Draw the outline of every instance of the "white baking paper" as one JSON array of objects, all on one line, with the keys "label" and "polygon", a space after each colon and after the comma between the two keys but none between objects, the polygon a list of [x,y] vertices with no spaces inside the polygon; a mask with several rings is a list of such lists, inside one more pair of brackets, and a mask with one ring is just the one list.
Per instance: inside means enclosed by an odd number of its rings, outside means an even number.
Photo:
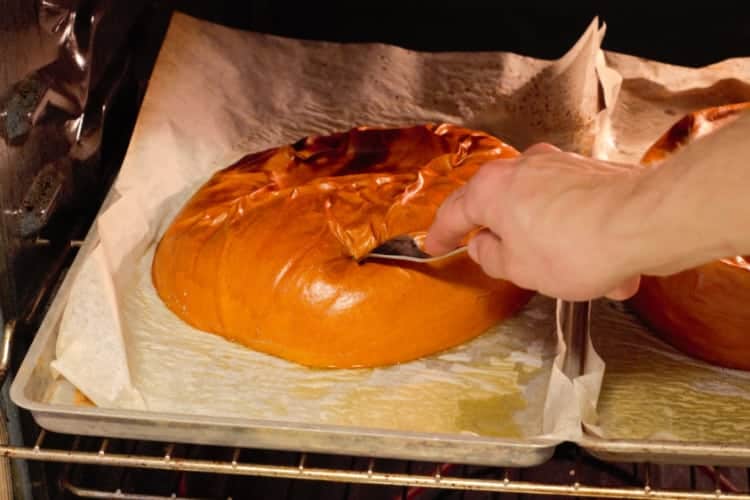
[{"label": "white baking paper", "polygon": [[230,343],[218,337],[191,329],[168,311],[155,294],[148,274],[154,245],[184,201],[212,172],[245,153],[292,142],[306,135],[345,130],[357,125],[399,126],[428,122],[448,122],[482,128],[521,147],[543,140],[587,154],[597,143],[596,132],[608,120],[606,104],[614,102],[619,80],[608,73],[600,44],[603,33],[595,20],[572,50],[559,61],[543,61],[506,53],[418,53],[386,45],[307,42],[233,30],[175,14],[151,79],[132,140],[111,199],[88,239],[80,271],[74,276],[60,328],[54,368],[98,406],[279,420],[508,437],[542,436],[572,440],[581,434],[581,411],[591,404],[576,400],[577,396],[593,398],[596,387],[585,392],[563,374],[564,344],[555,322],[555,301],[539,296],[521,314],[471,342],[439,355],[392,367],[363,370],[310,370]]},{"label": "white baking paper", "polygon": [[626,163],[637,163],[650,146],[678,120],[688,113],[704,108],[726,104],[750,101],[750,58],[729,59],[702,68],[689,68],[660,63],[624,54],[606,52],[604,55],[608,69],[620,75],[622,82],[618,89],[617,102],[608,116],[611,120],[611,129],[601,134],[601,147],[597,152],[598,157]]},{"label": "white baking paper", "polygon": [[594,306],[592,329],[593,345],[607,362],[607,370],[604,375],[596,416],[596,435],[609,439],[650,440],[747,445],[747,437],[750,432],[750,372],[723,368],[687,356],[654,335],[626,306],[609,301],[598,301]]},{"label": "white baking paper", "polygon": [[[589,352],[598,351],[606,362],[607,370],[596,368],[590,378],[597,378],[595,406],[582,413],[586,430],[599,437],[625,439],[677,440],[685,442],[744,444],[750,431],[750,374],[713,366],[684,355],[657,338],[628,308],[610,301],[598,301],[594,306]],[[687,68],[659,63],[628,55],[607,52],[605,56],[607,67],[622,78],[613,112],[606,115],[607,125],[601,132],[594,155],[600,158],[629,163],[638,163],[650,146],[678,120],[688,113],[707,107],[750,101],[750,58],[736,58],[699,68]],[[589,375],[578,378],[583,382]]]}]

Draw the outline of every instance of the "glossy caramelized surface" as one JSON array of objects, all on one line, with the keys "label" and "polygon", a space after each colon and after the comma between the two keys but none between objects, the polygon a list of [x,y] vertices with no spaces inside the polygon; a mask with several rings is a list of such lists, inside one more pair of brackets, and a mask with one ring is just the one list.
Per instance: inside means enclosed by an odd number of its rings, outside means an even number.
[{"label": "glossy caramelized surface", "polygon": [[518,154],[512,147],[486,134],[449,125],[430,125],[396,129],[360,128],[327,136],[309,137],[294,144],[250,155],[215,174],[190,200],[174,220],[157,247],[152,268],[153,283],[165,304],[184,321],[199,329],[212,332],[257,350],[313,367],[353,367],[378,366],[411,360],[437,352],[471,339],[524,306],[532,294],[509,283],[488,278],[464,255],[431,264],[357,263],[356,259],[387,239],[400,234],[426,231],[443,199],[473,175],[482,163],[492,159],[512,157]]},{"label": "glossy caramelized surface", "polygon": [[[663,338],[677,348],[689,355],[725,367],[750,370],[750,258],[740,256],[717,261],[667,277],[643,277],[639,292],[631,300],[632,307]],[[750,103],[741,103],[702,110],[688,115],[678,122],[654,144],[644,156],[642,161],[646,164],[657,164],[684,145],[729,123],[743,111],[750,108]]]}]

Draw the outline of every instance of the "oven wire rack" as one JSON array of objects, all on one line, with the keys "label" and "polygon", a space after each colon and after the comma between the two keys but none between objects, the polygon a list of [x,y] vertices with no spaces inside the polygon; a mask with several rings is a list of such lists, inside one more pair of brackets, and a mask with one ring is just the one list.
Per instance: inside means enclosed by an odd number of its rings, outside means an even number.
[{"label": "oven wire rack", "polygon": [[[211,473],[230,477],[245,476],[352,484],[394,486],[404,488],[404,494],[398,498],[417,498],[421,492],[439,490],[586,498],[597,498],[701,500],[718,499],[750,500],[750,491],[742,492],[718,471],[711,468],[703,468],[713,480],[713,489],[704,491],[652,488],[648,464],[645,469],[646,473],[640,486],[600,486],[581,483],[574,465],[568,472],[569,482],[564,484],[541,481],[517,480],[513,469],[499,469],[493,478],[465,477],[454,473],[455,467],[449,464],[436,464],[432,473],[390,472],[378,467],[376,458],[366,459],[366,467],[359,469],[309,466],[307,453],[298,453],[299,459],[295,464],[286,465],[241,460],[242,448],[227,449],[228,459],[220,460],[177,456],[174,452],[178,443],[160,443],[161,454],[125,453],[110,450],[110,438],[84,438],[99,440],[98,449],[82,449],[79,445],[83,437],[49,433],[41,428],[32,447],[10,445],[5,425],[0,425],[0,491],[10,490],[9,460],[16,459],[64,464],[67,471],[76,464],[115,468],[157,470],[190,473]],[[76,485],[67,474],[59,482],[60,488],[75,496],[85,498],[143,499],[195,499],[174,492],[167,496],[125,492],[121,489],[106,491]],[[15,320],[5,323],[0,350],[0,384],[8,375],[16,324]],[[27,313],[19,319],[27,324],[40,310],[46,296],[56,288],[64,273],[50,273],[59,277],[44,284]],[[73,440],[70,447],[47,446],[48,436],[59,436]],[[72,240],[67,247],[68,251],[58,260],[56,267],[62,268],[66,259],[80,247],[81,241]],[[565,321],[582,321],[567,311]]]},{"label": "oven wire rack", "polygon": [[[69,449],[45,446],[49,433],[42,429],[33,447],[0,445],[0,456],[10,458],[64,463],[69,465],[82,464],[102,466],[218,474],[232,476],[257,476],[270,478],[356,484],[395,486],[409,488],[411,492],[428,489],[469,491],[566,497],[593,498],[703,500],[716,499],[750,500],[750,492],[739,493],[726,478],[714,471],[715,489],[708,491],[658,489],[652,487],[648,472],[641,487],[615,487],[588,485],[576,481],[576,471],[573,467],[568,474],[574,480],[568,484],[557,484],[510,479],[511,469],[499,469],[499,479],[464,477],[450,473],[452,465],[439,463],[431,474],[397,473],[378,470],[376,458],[370,458],[364,470],[307,466],[308,454],[301,453],[295,465],[285,465],[240,461],[241,448],[227,449],[232,458],[225,460],[215,460],[174,456],[175,443],[161,443],[163,454],[130,454],[109,451],[110,438],[98,438],[99,450],[87,451],[79,449],[80,437],[73,437],[73,444]],[[174,493],[168,496],[140,495],[117,490],[103,491],[77,486],[68,478],[63,478],[60,482],[62,488],[77,496],[85,498],[153,499],[166,498],[174,499],[183,498]],[[417,498],[413,493],[406,498]]]}]

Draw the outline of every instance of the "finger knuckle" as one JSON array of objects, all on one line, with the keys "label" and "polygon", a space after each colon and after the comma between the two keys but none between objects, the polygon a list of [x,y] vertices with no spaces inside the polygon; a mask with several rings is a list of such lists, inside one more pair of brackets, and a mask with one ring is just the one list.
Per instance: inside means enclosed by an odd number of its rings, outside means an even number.
[{"label": "finger knuckle", "polygon": [[502,278],[505,271],[501,254],[496,245],[492,244],[493,242],[488,240],[488,238],[482,238],[477,249],[478,259],[483,271],[490,276],[494,278]]}]

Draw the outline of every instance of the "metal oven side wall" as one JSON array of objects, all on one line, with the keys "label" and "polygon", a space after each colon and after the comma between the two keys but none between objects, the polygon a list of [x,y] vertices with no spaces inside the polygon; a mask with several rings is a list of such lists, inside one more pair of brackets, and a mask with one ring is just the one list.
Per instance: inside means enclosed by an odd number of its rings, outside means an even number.
[{"label": "metal oven side wall", "polygon": [[144,11],[145,1],[53,1],[0,0],[0,152],[0,209],[2,213],[2,233],[0,237],[0,303],[6,320],[32,312],[28,309],[47,274],[52,261],[60,252],[59,246],[81,222],[76,219],[95,200],[102,197],[112,174],[99,165],[104,120],[130,72],[129,52],[124,49],[130,28]]},{"label": "metal oven side wall", "polygon": [[[73,256],[69,242],[84,236],[120,165],[156,53],[167,24],[170,10],[162,3],[144,0],[129,1],[105,0],[0,0],[0,337],[1,346],[10,331],[14,331],[12,351],[0,392],[0,425],[0,440],[18,445],[29,445],[27,433],[36,431],[28,414],[19,411],[10,401],[8,389],[17,365],[26,351],[49,300]],[[15,498],[47,498],[47,488],[54,489],[55,472],[45,475],[45,466],[31,462],[31,482],[24,461],[0,462],[0,498],[4,490],[5,467],[12,464]]]}]

